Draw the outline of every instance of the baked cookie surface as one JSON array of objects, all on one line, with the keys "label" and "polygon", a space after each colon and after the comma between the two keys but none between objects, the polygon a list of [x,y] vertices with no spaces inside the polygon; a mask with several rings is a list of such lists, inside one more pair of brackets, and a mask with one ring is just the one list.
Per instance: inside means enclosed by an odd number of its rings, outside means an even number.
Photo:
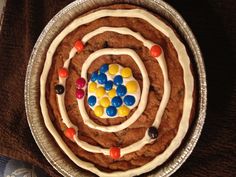
[{"label": "baked cookie surface", "polygon": [[[40,96],[45,98],[41,101],[41,108],[45,119],[50,119],[55,129],[51,132],[54,137],[56,131],[62,139],[56,141],[66,154],[74,154],[68,156],[81,167],[101,176],[123,175],[128,176],[137,175],[149,171],[165,162],[174,151],[178,148],[184,137],[193,118],[195,101],[194,81],[189,57],[183,44],[172,27],[160,17],[137,6],[122,4],[100,8],[82,15],[76,19],[60,33],[62,37],[56,37],[49,48],[41,79],[41,91],[46,94]],[[112,86],[107,88],[106,82],[111,81]],[[113,96],[109,95],[110,90],[115,90]],[[127,100],[127,96],[133,97],[134,101]],[[116,80],[117,75],[121,78],[122,82]],[[116,96],[122,101],[113,101]],[[62,143],[66,144],[67,148],[63,148]],[[100,100],[107,98],[104,103]],[[136,84],[127,84],[132,81]],[[128,72],[124,72],[125,67]]]}]

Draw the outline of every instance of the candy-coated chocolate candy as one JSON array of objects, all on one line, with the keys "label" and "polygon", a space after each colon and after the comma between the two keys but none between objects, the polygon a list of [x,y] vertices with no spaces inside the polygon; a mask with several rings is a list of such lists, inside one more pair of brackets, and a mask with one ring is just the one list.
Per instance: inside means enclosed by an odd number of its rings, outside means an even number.
[{"label": "candy-coated chocolate candy", "polygon": [[100,72],[103,73],[107,72],[108,70],[108,64],[103,64],[100,68]]},{"label": "candy-coated chocolate candy", "polygon": [[97,117],[101,117],[102,116],[104,112],[104,108],[103,107],[99,105],[100,106],[96,106],[94,110],[94,112]]},{"label": "candy-coated chocolate candy", "polygon": [[151,139],[154,139],[158,137],[158,131],[156,127],[153,126],[148,129],[148,134]]},{"label": "candy-coated chocolate candy", "polygon": [[65,136],[70,139],[74,139],[73,138],[76,133],[75,129],[73,128],[67,128],[64,132]]},{"label": "candy-coated chocolate candy", "polygon": [[123,79],[121,75],[118,75],[114,77],[114,84],[117,85],[117,86],[122,84],[123,83]]},{"label": "candy-coated chocolate candy", "polygon": [[76,98],[78,99],[82,99],[83,98],[85,94],[83,89],[76,89]]},{"label": "candy-coated chocolate candy", "polygon": [[121,76],[125,78],[129,78],[132,74],[132,72],[130,68],[128,67],[126,67],[122,69],[121,72]]},{"label": "candy-coated chocolate candy", "polygon": [[108,96],[111,98],[115,97],[116,95],[116,90],[114,88],[112,89],[108,92]]},{"label": "candy-coated chocolate candy", "polygon": [[68,70],[65,68],[60,68],[58,71],[59,76],[62,78],[67,78],[68,76]]},{"label": "candy-coated chocolate candy", "polygon": [[96,82],[92,82],[90,83],[88,88],[89,92],[94,93],[96,91],[97,87],[97,83]]},{"label": "candy-coated chocolate candy", "polygon": [[120,148],[116,147],[111,147],[110,150],[110,157],[115,160],[116,160],[120,158]]},{"label": "candy-coated chocolate candy", "polygon": [[125,86],[123,85],[119,85],[116,90],[117,95],[122,97],[123,96],[127,93],[127,90]]},{"label": "candy-coated chocolate candy", "polygon": [[82,41],[78,40],[79,41],[76,41],[74,46],[77,50],[77,51],[81,52],[84,48],[84,43],[83,45]]},{"label": "candy-coated chocolate candy", "polygon": [[106,93],[104,87],[98,87],[95,92],[97,97],[100,98]]},{"label": "candy-coated chocolate candy", "polygon": [[94,96],[90,96],[88,99],[88,103],[92,108],[96,103],[96,97]]},{"label": "candy-coated chocolate candy", "polygon": [[76,80],[76,84],[77,88],[83,88],[84,87],[86,83],[85,79],[81,77],[82,78],[80,78]]},{"label": "candy-coated chocolate candy", "polygon": [[138,88],[138,83],[135,81],[130,81],[128,82],[127,82],[126,86],[128,93],[136,93],[136,92]]},{"label": "candy-coated chocolate candy", "polygon": [[109,67],[109,72],[111,75],[115,75],[118,71],[119,70],[119,66],[116,64],[110,64]]},{"label": "candy-coated chocolate candy", "polygon": [[123,105],[122,106],[118,108],[118,115],[122,117],[127,116],[128,116],[128,115],[130,111],[130,110],[127,106]]},{"label": "candy-coated chocolate candy", "polygon": [[161,47],[159,45],[155,45],[151,47],[150,52],[151,56],[155,57],[159,57],[161,55],[162,51]]},{"label": "candy-coated chocolate candy", "polygon": [[107,91],[111,90],[113,86],[113,82],[110,80],[106,82],[105,85],[105,90]]},{"label": "candy-coated chocolate candy", "polygon": [[135,102],[135,97],[131,95],[128,95],[124,97],[124,103],[128,106],[132,106]]},{"label": "candy-coated chocolate candy", "polygon": [[110,106],[110,99],[109,101],[108,97],[104,97],[100,100],[100,103],[103,107],[108,108],[106,107]]},{"label": "candy-coated chocolate candy", "polygon": [[106,110],[107,115],[111,117],[115,116],[117,113],[117,109],[113,106],[109,106]]},{"label": "candy-coated chocolate candy", "polygon": [[122,105],[122,100],[120,96],[116,96],[112,98],[112,106],[119,107]]},{"label": "candy-coated chocolate candy", "polygon": [[107,82],[107,78],[106,74],[102,73],[99,74],[97,79],[99,84],[105,84]]},{"label": "candy-coated chocolate candy", "polygon": [[64,86],[59,84],[58,84],[54,86],[56,87],[55,88],[56,94],[60,94],[59,95],[64,93]]},{"label": "candy-coated chocolate candy", "polygon": [[98,76],[98,72],[96,71],[94,72],[93,72],[90,79],[91,79],[91,81],[95,82],[96,81]]}]

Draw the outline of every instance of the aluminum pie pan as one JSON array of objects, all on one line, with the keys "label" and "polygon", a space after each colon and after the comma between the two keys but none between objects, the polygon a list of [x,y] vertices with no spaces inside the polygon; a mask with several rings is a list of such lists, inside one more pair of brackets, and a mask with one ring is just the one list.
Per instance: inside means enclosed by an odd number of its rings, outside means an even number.
[{"label": "aluminum pie pan", "polygon": [[207,89],[205,69],[201,52],[197,42],[192,32],[180,14],[171,6],[161,0],[118,0],[114,1],[110,0],[78,0],[73,2],[64,8],[53,17],[44,29],[38,39],[33,49],[28,65],[25,83],[25,102],[27,118],[32,134],[38,146],[43,154],[52,166],[60,173],[64,176],[92,176],[92,173],[86,171],[80,168],[71,161],[63,152],[54,140],[50,133],[48,131],[44,123],[39,103],[40,93],[40,85],[39,80],[45,59],[45,55],[49,46],[58,33],[68,24],[74,19],[80,15],[90,10],[103,6],[120,3],[126,3],[141,6],[154,12],[162,16],[174,26],[185,41],[193,56],[193,61],[196,68],[196,73],[198,80],[197,84],[198,108],[193,124],[189,130],[188,135],[181,146],[168,161],[156,169],[141,176],[161,176],[159,177],[169,176],[175,172],[187,159],[193,150],[200,136],[204,123],[206,113],[207,101]]}]

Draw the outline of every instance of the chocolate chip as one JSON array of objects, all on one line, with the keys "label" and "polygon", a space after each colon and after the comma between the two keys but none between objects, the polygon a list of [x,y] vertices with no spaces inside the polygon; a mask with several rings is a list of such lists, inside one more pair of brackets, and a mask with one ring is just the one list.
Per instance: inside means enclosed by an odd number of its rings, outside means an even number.
[{"label": "chocolate chip", "polygon": [[105,41],[103,45],[103,48],[109,48],[109,46],[107,41]]}]

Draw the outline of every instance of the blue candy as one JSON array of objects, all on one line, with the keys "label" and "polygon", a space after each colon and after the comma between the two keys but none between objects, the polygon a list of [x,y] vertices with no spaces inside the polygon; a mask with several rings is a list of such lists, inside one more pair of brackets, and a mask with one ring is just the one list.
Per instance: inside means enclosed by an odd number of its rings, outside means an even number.
[{"label": "blue candy", "polygon": [[122,97],[123,96],[127,93],[127,90],[125,86],[123,85],[119,85],[116,90],[117,95]]},{"label": "blue candy", "polygon": [[123,79],[121,75],[118,75],[114,77],[114,84],[117,85],[117,86],[122,84],[123,83]]},{"label": "blue candy", "polygon": [[96,71],[92,73],[91,77],[91,81],[95,82],[96,81],[98,76],[98,72]]},{"label": "blue candy", "polygon": [[107,78],[106,74],[102,73],[100,73],[97,78],[99,84],[105,84],[107,82]]},{"label": "blue candy", "polygon": [[132,106],[135,102],[135,97],[130,95],[128,95],[124,97],[124,103],[128,106]]},{"label": "blue candy", "polygon": [[116,96],[112,98],[112,106],[116,107],[120,107],[122,105],[122,101],[121,97],[117,96]]},{"label": "blue candy", "polygon": [[108,80],[105,84],[105,90],[107,91],[111,90],[113,86],[113,82],[109,80],[109,82]]},{"label": "blue candy", "polygon": [[117,109],[113,106],[109,106],[106,110],[107,115],[112,117],[116,115],[117,113]]},{"label": "blue candy", "polygon": [[90,96],[88,99],[88,103],[92,108],[96,103],[96,97],[94,96]]},{"label": "blue candy", "polygon": [[108,64],[103,64],[100,68],[100,72],[102,73],[106,73],[104,72],[108,71]]}]

